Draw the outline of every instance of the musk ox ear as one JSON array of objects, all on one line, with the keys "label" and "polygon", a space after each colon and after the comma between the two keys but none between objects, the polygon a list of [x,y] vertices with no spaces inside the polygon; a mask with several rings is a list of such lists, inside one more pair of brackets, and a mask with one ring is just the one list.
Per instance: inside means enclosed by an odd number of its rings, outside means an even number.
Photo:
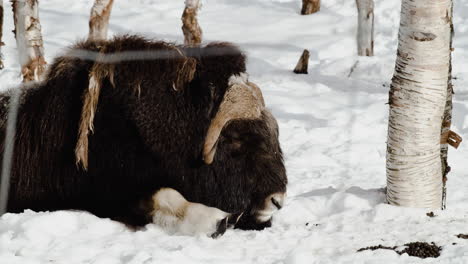
[{"label": "musk ox ear", "polygon": [[89,75],[89,84],[88,88],[84,90],[82,98],[83,104],[80,120],[78,131],[78,140],[75,148],[76,164],[77,166],[81,165],[84,170],[87,170],[88,166],[88,134],[94,132],[94,118],[98,103],[102,83],[104,79],[108,77],[111,84],[114,85],[114,81],[113,66],[107,64],[95,63],[93,66]]},{"label": "musk ox ear", "polygon": [[203,160],[208,165],[212,163],[216,152],[217,143],[222,130],[230,121],[238,119],[259,119],[265,106],[264,100],[261,91],[258,86],[252,83],[247,80],[247,74],[243,73],[239,75],[234,75],[230,77],[227,90],[221,103],[217,113],[211,122],[205,139],[203,151]]}]

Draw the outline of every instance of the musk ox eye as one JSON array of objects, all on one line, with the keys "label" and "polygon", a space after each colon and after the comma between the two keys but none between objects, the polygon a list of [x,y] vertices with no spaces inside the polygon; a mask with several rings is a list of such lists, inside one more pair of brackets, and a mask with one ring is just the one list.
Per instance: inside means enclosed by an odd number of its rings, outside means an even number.
[{"label": "musk ox eye", "polygon": [[239,132],[234,131],[230,131],[221,136],[223,143],[227,145],[230,148],[235,150],[239,150],[242,146],[244,142],[243,137]]},{"label": "musk ox eye", "polygon": [[222,144],[228,147],[229,149],[234,150],[240,150],[243,144],[243,140],[239,137],[236,136],[232,137],[230,135],[228,136],[224,136],[221,144]]},{"label": "musk ox eye", "polygon": [[240,140],[235,139],[231,139],[230,145],[231,147],[232,148],[237,150],[241,148],[242,146],[242,141]]},{"label": "musk ox eye", "polygon": [[227,136],[229,138],[233,140],[240,140],[241,138],[241,136],[239,132],[234,131],[230,132]]}]

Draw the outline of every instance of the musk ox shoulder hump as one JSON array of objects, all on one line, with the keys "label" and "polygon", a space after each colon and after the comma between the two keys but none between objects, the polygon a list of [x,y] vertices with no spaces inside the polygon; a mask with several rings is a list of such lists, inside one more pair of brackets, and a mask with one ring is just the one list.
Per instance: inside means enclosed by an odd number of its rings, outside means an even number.
[{"label": "musk ox shoulder hump", "polygon": [[[66,75],[67,70],[71,67],[92,67],[96,62],[107,64],[116,64],[128,62],[134,62],[133,66],[137,66],[140,75],[151,70],[164,75],[168,72],[173,72],[180,71],[180,62],[187,67],[187,58],[192,64],[190,68],[199,67],[194,64],[200,64],[201,69],[197,69],[209,74],[218,73],[221,78],[227,79],[232,75],[237,75],[246,71],[246,56],[238,47],[233,44],[226,42],[214,42],[204,46],[191,46],[177,45],[173,43],[150,39],[136,35],[123,35],[121,36],[116,36],[112,39],[96,41],[88,40],[78,42],[66,50],[63,55],[57,58],[49,69],[48,78]],[[154,60],[160,61],[154,65]],[[155,65],[158,69],[154,69]],[[150,75],[154,75],[153,71]]]}]

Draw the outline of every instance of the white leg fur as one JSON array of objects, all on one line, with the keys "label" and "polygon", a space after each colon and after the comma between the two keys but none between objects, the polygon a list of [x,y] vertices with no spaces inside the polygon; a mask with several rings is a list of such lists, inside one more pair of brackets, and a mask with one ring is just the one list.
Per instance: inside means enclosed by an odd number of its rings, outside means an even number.
[{"label": "white leg fur", "polygon": [[180,193],[173,189],[169,188],[163,188],[156,192],[152,197],[154,209],[152,213],[153,223],[161,227],[169,233],[176,233],[186,235],[193,235],[202,234],[211,235],[217,231],[217,224],[231,214],[213,207],[209,207],[199,203],[192,203],[187,201]]}]

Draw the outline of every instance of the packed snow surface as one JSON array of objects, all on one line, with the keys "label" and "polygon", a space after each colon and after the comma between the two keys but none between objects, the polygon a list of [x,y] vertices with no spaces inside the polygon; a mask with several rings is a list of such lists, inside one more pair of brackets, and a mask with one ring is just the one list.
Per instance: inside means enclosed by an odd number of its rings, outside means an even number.
[{"label": "packed snow surface", "polygon": [[[434,211],[435,217],[427,217],[428,210],[393,207],[385,203],[384,188],[386,184],[385,171],[386,135],[388,112],[387,98],[395,61],[400,10],[400,0],[375,0],[375,57],[358,59],[356,45],[357,13],[354,0],[325,0],[318,14],[300,16],[300,0],[205,0],[199,16],[205,42],[222,40],[236,43],[247,53],[249,78],[262,88],[266,103],[279,121],[281,143],[284,151],[289,180],[287,200],[283,209],[274,216],[273,227],[262,231],[229,230],[224,236],[216,240],[203,236],[184,236],[167,234],[157,226],[149,225],[143,230],[135,232],[112,220],[98,218],[88,213],[75,211],[41,212],[26,211],[20,214],[6,214],[0,218],[0,264],[22,263],[331,263],[468,263],[468,240],[457,238],[457,234],[468,233],[468,161],[468,149],[463,142],[458,150],[450,149],[448,160],[453,170],[449,173],[447,211]],[[114,1],[108,34],[138,33],[153,38],[182,43],[181,16],[185,1],[163,0]],[[39,2],[46,57],[49,62],[67,46],[87,36],[91,0],[49,0]],[[454,90],[454,115],[452,129],[468,140],[468,4],[468,0],[455,0],[455,34],[453,58]],[[0,71],[0,89],[16,86],[21,80],[14,39],[11,10],[6,7],[4,37],[5,70]],[[443,248],[438,259],[421,259],[387,250],[355,252],[360,248],[381,244],[385,246],[400,246],[413,241],[435,242]],[[304,48],[309,50],[311,55],[308,75],[295,75],[292,71]],[[350,76],[350,68],[359,62]]]}]

